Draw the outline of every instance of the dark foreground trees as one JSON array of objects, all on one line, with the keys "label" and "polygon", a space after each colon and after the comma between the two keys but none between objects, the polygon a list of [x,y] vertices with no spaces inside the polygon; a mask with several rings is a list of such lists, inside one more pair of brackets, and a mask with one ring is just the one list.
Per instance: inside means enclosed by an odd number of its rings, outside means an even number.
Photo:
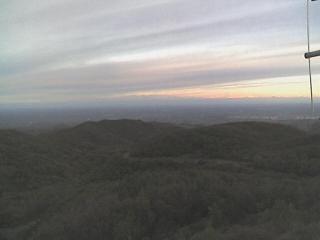
[{"label": "dark foreground trees", "polygon": [[[1,164],[2,170],[0,200],[0,239],[53,239],[84,240],[88,239],[141,240],[205,240],[209,239],[228,240],[267,240],[271,239],[286,240],[320,239],[320,174],[317,161],[319,154],[316,141],[309,141],[309,135],[284,126],[252,123],[224,125],[206,129],[182,129],[170,126],[167,133],[164,125],[159,132],[156,125],[130,121],[125,123],[126,131],[121,132],[115,141],[104,136],[109,134],[107,126],[93,124],[95,133],[102,134],[97,138],[86,138],[92,124],[85,125],[85,131],[79,127],[62,133],[54,133],[38,136],[27,136],[12,132],[0,142],[1,156]],[[177,145],[186,143],[189,148],[181,146],[177,153],[172,154],[170,139]],[[150,135],[149,141],[137,141],[136,134],[140,137]],[[115,123],[112,123],[112,134],[116,134]],[[19,144],[15,144],[14,139],[19,136]],[[138,133],[130,128],[139,129]],[[59,134],[63,135],[62,141]]]}]

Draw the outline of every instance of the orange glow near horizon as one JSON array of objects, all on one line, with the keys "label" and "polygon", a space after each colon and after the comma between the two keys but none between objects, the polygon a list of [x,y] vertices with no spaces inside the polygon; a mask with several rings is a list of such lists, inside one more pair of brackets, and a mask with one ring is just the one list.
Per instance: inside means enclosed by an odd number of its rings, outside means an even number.
[{"label": "orange glow near horizon", "polygon": [[[186,98],[209,99],[230,99],[253,98],[270,98],[274,97],[279,98],[304,98],[309,97],[309,85],[304,76],[300,77],[289,77],[265,79],[261,80],[237,82],[238,83],[233,82],[229,84],[220,84],[183,88],[163,90],[147,91],[135,92],[129,96],[152,97],[167,97]],[[315,91],[317,88],[317,84],[315,84]]]}]

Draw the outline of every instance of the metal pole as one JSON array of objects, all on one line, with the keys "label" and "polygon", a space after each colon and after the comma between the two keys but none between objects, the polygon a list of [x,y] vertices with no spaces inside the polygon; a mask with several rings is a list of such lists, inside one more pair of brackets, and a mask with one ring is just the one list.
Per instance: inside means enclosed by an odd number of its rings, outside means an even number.
[{"label": "metal pole", "polygon": [[[309,77],[310,84],[310,88],[311,104],[311,110],[312,118],[314,115],[314,107],[313,90],[312,77],[311,64],[311,60],[312,59],[308,58]],[[307,0],[307,32],[308,50],[308,54],[310,51],[310,29],[309,12],[309,0]]]}]

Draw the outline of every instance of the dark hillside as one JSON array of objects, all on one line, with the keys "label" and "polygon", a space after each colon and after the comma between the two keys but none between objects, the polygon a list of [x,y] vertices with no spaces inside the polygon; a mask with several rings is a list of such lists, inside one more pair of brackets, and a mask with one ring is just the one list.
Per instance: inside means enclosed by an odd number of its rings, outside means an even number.
[{"label": "dark hillside", "polygon": [[205,156],[229,158],[238,157],[236,158],[249,157],[245,154],[254,154],[258,151],[265,151],[269,149],[281,148],[294,141],[301,138],[307,134],[290,126],[267,123],[246,122],[244,123],[232,123],[186,130],[186,129],[179,131],[170,133],[165,135],[157,136],[150,141],[146,142],[136,151],[136,155],[141,157],[160,156],[177,156],[189,154],[196,154],[201,156]]},{"label": "dark hillside", "polygon": [[9,130],[0,130],[0,239],[13,240],[57,240],[98,240],[102,239],[119,240],[251,240],[255,239],[264,240],[318,240],[320,235],[320,137],[283,125],[250,122],[244,123],[234,123],[187,129],[165,124],[126,120],[114,121],[88,122],[71,128],[35,135],[29,135]]},{"label": "dark hillside", "polygon": [[90,147],[94,148],[110,146],[111,147],[128,147],[132,145],[149,139],[163,132],[173,131],[178,128],[171,125],[156,123],[147,123],[137,120],[106,120],[98,122],[86,122],[75,127],[54,132],[50,134],[45,134],[41,137],[51,140],[54,144],[73,147]]}]

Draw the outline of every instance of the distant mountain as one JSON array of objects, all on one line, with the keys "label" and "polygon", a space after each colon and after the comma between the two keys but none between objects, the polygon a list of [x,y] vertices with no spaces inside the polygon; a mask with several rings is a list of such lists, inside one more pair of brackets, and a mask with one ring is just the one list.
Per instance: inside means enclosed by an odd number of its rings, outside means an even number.
[{"label": "distant mountain", "polygon": [[106,120],[98,122],[87,122],[71,128],[67,128],[39,134],[26,134],[11,130],[0,130],[0,239],[11,240],[57,239],[66,240],[98,240],[102,239],[119,240],[207,240],[215,239],[227,240],[278,239],[317,240],[320,233],[320,206],[319,202],[320,190],[320,135],[308,133],[285,125],[251,122],[230,123],[203,127],[184,128],[169,124],[151,123],[133,120]]}]

